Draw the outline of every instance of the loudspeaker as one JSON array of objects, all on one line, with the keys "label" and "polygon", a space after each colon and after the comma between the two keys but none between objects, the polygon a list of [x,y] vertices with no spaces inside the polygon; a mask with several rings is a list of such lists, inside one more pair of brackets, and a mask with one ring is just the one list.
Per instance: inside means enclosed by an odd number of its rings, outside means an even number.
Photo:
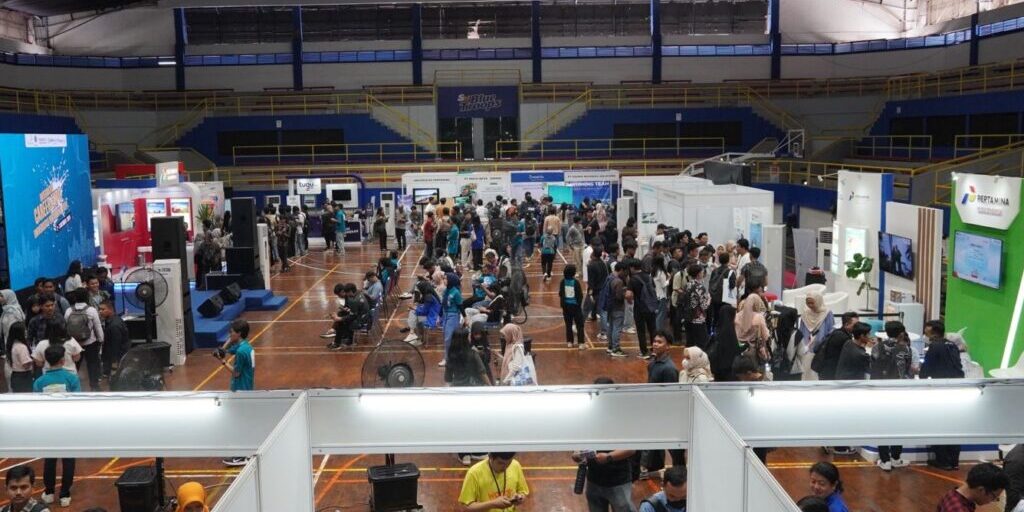
[{"label": "loudspeaker", "polygon": [[206,285],[206,289],[210,291],[216,290],[220,290],[232,284],[238,284],[240,288],[242,288],[243,278],[242,274],[227,273],[221,272],[214,273],[208,273],[205,277]]},{"label": "loudspeaker", "polygon": [[228,248],[225,251],[227,266],[227,270],[229,274],[253,275],[257,273],[255,250],[253,246],[237,246]]},{"label": "loudspeaker", "polygon": [[209,318],[218,316],[223,309],[223,301],[219,295],[213,295],[198,307],[198,312],[204,317]]},{"label": "loudspeaker", "polygon": [[167,368],[171,366],[170,350],[171,346],[169,343],[156,341],[156,342],[136,344],[132,347],[130,351],[145,351],[152,352],[156,357],[156,361],[158,361],[160,369]]},{"label": "loudspeaker", "polygon": [[187,256],[186,241],[186,233],[184,219],[180,217],[153,217],[151,221],[151,239],[153,260],[168,259],[178,259],[181,263],[182,283],[183,293],[187,293],[189,286],[188,270],[190,263]]},{"label": "loudspeaker", "polygon": [[115,483],[118,491],[120,510],[124,512],[152,512],[158,509],[159,505],[158,501],[160,481],[155,467],[147,466],[145,467],[133,467],[126,470]]},{"label": "loudspeaker", "polygon": [[231,224],[233,245],[237,247],[252,247],[256,246],[257,236],[256,220],[257,216],[255,202],[255,198],[233,198],[231,201]]},{"label": "loudspeaker", "polygon": [[219,296],[224,304],[232,304],[236,303],[241,299],[242,293],[238,283],[232,283],[220,289]]},{"label": "loudspeaker", "polygon": [[368,468],[367,473],[368,480],[371,486],[371,509],[381,511],[416,509],[421,508],[417,502],[419,470],[415,464],[407,463],[385,466],[375,466]]}]

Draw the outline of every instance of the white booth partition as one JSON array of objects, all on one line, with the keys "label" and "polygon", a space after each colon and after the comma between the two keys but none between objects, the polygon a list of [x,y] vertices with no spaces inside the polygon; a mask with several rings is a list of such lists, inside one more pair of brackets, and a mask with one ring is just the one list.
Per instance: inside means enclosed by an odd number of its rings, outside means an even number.
[{"label": "white booth partition", "polygon": [[309,423],[308,400],[305,393],[298,397],[256,454],[258,465],[259,492],[262,509],[268,511],[293,509],[300,504],[314,505],[313,496],[313,484],[311,478],[297,478],[296,475],[308,475],[312,473],[310,450],[311,443]]},{"label": "white booth partition", "polygon": [[260,492],[258,468],[259,464],[258,459],[252,458],[235,478],[219,500],[212,509],[213,512],[260,512]]},{"label": "white booth partition", "polygon": [[797,506],[775,478],[753,452],[748,448],[745,453],[747,471],[745,488],[746,512],[801,512]]},{"label": "white booth partition", "polygon": [[[745,454],[748,447],[706,397],[698,390],[693,397],[692,443],[695,448],[688,455],[688,510],[695,512],[716,512],[722,510],[745,510],[744,492],[736,492],[737,484],[747,471]],[[721,475],[733,475],[729,478],[722,478]]]}]

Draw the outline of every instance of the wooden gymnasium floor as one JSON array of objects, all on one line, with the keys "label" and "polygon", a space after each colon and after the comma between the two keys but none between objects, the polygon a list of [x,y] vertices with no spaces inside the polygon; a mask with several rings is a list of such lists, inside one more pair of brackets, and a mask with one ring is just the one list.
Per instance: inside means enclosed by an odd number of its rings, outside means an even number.
[{"label": "wooden gymnasium floor", "polygon": [[[317,250],[296,260],[291,271],[272,277],[274,292],[289,296],[289,304],[282,311],[245,313],[252,326],[251,340],[258,355],[256,385],[258,389],[345,387],[359,387],[361,364],[370,348],[364,338],[354,351],[329,352],[319,334],[329,327],[325,318],[333,306],[332,287],[339,282],[361,282],[363,274],[373,266],[379,254],[375,247],[349,247],[346,255],[340,257]],[[528,269],[533,299],[525,335],[533,337],[542,384],[590,384],[597,376],[608,376],[620,383],[646,381],[645,362],[635,357],[638,351],[635,336],[625,335],[623,345],[631,357],[619,359],[608,358],[601,346],[584,351],[566,348],[556,289],[558,280],[543,284],[540,274],[538,257]],[[967,464],[959,472],[944,473],[919,464],[887,474],[857,457],[837,457],[847,489],[846,500],[853,511],[932,512],[939,497],[965,477]],[[365,468],[383,463],[382,456],[317,456],[313,461],[317,510],[369,511]],[[532,453],[520,455],[532,492],[524,511],[586,511],[585,500],[571,492],[575,469],[567,453]],[[79,460],[71,510],[83,510],[91,506],[103,506],[113,511],[118,509],[114,482],[126,467],[151,463],[151,459]],[[423,473],[419,482],[420,503],[429,511],[453,510],[464,472],[453,454],[398,456],[399,461],[415,462]],[[190,355],[187,364],[166,377],[169,390],[228,390],[228,377],[206,349]],[[195,479],[207,487],[214,502],[239,470],[225,467],[216,459],[179,459],[167,461],[167,477],[173,486]],[[795,499],[807,495],[807,468],[821,456],[817,448],[775,450],[769,457],[769,468]],[[442,351],[435,344],[424,349],[427,386],[443,386],[443,371],[436,366]],[[403,289],[408,289],[423,245],[414,243],[403,257]],[[404,323],[402,314],[386,318],[386,336],[395,338]],[[655,481],[640,481],[633,490],[637,501],[657,489]],[[25,461],[0,458],[0,472]],[[586,323],[588,338],[596,342],[596,324]],[[41,493],[42,461],[32,460],[40,478],[37,484]],[[557,257],[553,275],[560,275],[565,260]],[[672,349],[678,363],[680,348]]]}]

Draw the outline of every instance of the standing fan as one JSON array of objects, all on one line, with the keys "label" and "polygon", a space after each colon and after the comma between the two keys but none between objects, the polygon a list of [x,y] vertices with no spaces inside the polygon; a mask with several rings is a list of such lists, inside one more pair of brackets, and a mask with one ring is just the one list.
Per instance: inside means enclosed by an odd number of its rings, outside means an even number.
[{"label": "standing fan", "polygon": [[367,357],[362,367],[361,378],[363,388],[397,388],[420,387],[424,384],[425,364],[422,356],[416,347],[402,341],[390,340],[384,340]]},{"label": "standing fan", "polygon": [[510,322],[521,325],[526,323],[528,319],[527,307],[529,303],[529,287],[524,270],[520,264],[516,263],[510,258],[506,258],[500,263],[499,278],[504,284],[501,294],[507,298],[506,315],[506,323]]},{"label": "standing fan", "polygon": [[[382,340],[364,361],[361,374],[362,388],[397,388],[422,387],[425,373],[425,364],[422,355],[416,347],[402,341],[392,340]],[[368,468],[367,475],[371,485],[370,510],[376,512],[385,512],[415,510],[423,510],[416,501],[419,471],[413,463],[396,464],[394,454],[386,454],[384,466],[375,466]]]},{"label": "standing fan", "polygon": [[156,309],[168,298],[168,288],[166,280],[161,274],[148,267],[140,267],[130,272],[123,280],[124,285],[135,285],[134,290],[129,293],[126,286],[123,295],[129,304],[144,311],[146,330],[146,343],[153,342],[153,332],[155,328]]}]

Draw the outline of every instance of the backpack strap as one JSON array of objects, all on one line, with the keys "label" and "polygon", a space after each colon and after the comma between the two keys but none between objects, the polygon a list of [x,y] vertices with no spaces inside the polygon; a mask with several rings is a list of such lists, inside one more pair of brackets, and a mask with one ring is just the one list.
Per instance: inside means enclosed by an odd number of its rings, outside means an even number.
[{"label": "backpack strap", "polygon": [[648,504],[657,512],[668,512],[667,507],[663,504],[659,502],[648,500],[644,500],[640,502],[641,508],[644,503]]}]

